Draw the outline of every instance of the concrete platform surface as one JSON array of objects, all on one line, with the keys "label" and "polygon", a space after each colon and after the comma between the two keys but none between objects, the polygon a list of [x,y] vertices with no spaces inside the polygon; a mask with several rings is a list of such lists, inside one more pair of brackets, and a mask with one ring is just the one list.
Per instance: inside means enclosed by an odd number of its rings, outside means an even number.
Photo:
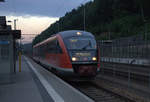
[{"label": "concrete platform surface", "polygon": [[[16,74],[12,75],[11,76],[11,83],[1,84],[0,85],[0,102],[53,102],[53,100],[49,97],[47,98],[42,96],[41,94],[46,94],[46,91],[42,91],[42,86],[40,86],[36,80],[37,80],[35,76],[31,70],[24,59],[22,59],[22,71],[20,72],[17,70],[19,69],[18,66],[18,61],[16,65],[17,65],[17,69]],[[48,101],[45,101],[46,100]]]},{"label": "concrete platform surface", "polygon": [[29,58],[22,56],[22,70],[20,73],[18,70],[18,61],[17,64],[17,69],[16,74],[12,75],[11,78],[11,83],[4,84],[0,84],[0,102],[94,102],[94,101],[77,90],[68,84],[64,82],[64,81],[57,77],[53,74],[34,62],[34,61]]},{"label": "concrete platform surface", "polygon": [[27,62],[31,68],[38,76],[41,82],[50,95],[50,97],[51,95],[54,101],[55,99],[55,102],[94,102],[94,101],[85,95],[74,88],[68,84],[64,82],[64,81],[57,77],[53,74],[40,66],[34,62],[30,59],[25,57],[25,58],[27,61]]}]

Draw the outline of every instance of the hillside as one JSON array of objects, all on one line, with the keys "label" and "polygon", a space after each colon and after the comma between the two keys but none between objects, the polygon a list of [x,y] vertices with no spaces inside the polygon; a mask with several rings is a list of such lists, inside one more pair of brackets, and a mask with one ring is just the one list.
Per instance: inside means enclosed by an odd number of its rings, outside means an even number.
[{"label": "hillside", "polygon": [[140,34],[144,35],[145,32],[148,33],[150,32],[150,22],[150,14],[149,12],[150,8],[149,3],[150,5],[150,0],[94,0],[93,2],[89,2],[84,5],[79,6],[77,9],[73,9],[71,12],[66,13],[64,17],[61,17],[58,21],[54,23],[49,27],[45,30],[33,40],[33,45],[39,42],[60,31],[75,29],[78,30],[84,30],[84,13],[85,15],[85,30],[91,32],[96,36],[97,40],[106,39],[115,39],[121,37],[126,37],[134,35]]}]

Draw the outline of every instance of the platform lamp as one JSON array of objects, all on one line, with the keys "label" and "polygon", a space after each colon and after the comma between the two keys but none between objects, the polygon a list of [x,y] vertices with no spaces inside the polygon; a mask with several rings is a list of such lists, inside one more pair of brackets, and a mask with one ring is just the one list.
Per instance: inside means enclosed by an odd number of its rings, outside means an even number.
[{"label": "platform lamp", "polygon": [[[14,19],[14,25],[14,30],[16,30],[16,23],[18,20],[19,19]],[[6,22],[11,23],[13,22],[13,21],[9,20]]]},{"label": "platform lamp", "polygon": [[10,23],[13,21],[9,20],[6,22]]},{"label": "platform lamp", "polygon": [[[19,46],[19,72],[21,72],[21,37],[20,39],[20,43],[18,40]],[[14,30],[16,30],[16,23],[18,20],[19,19],[14,19]],[[9,20],[6,22],[10,23],[13,21]],[[16,42],[15,43],[16,45]]]},{"label": "platform lamp", "polygon": [[[12,28],[12,26],[11,25],[7,25],[7,29],[11,30]],[[9,23],[13,23],[12,22],[11,20],[9,20],[5,22]]]}]

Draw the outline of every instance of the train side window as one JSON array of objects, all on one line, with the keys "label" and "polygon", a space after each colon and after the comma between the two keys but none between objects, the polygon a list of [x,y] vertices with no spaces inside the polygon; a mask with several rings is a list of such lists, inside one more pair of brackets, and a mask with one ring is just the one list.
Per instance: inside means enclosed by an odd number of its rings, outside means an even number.
[{"label": "train side window", "polygon": [[41,45],[41,56],[44,57],[45,55],[45,44]]},{"label": "train side window", "polygon": [[50,53],[55,53],[56,47],[56,40],[49,42],[47,48],[47,52]]}]

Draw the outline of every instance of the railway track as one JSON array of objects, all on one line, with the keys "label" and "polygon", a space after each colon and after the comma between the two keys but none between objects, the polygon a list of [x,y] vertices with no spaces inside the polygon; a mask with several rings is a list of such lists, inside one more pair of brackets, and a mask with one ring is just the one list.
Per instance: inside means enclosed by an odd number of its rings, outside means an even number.
[{"label": "railway track", "polygon": [[[83,93],[94,100],[96,102],[136,102],[129,99],[126,97],[120,95],[108,90],[101,87],[97,84],[92,81],[85,82],[87,81],[79,82],[81,81],[77,82],[78,81],[69,82],[67,81],[68,83]],[[47,68],[48,67],[40,63],[36,62],[37,63],[39,64],[49,71],[51,71]]]},{"label": "railway track", "polygon": [[103,88],[102,88],[95,83],[93,82],[77,82],[79,83],[75,82],[69,82],[70,86],[71,85],[80,91],[85,94],[89,97],[91,98],[96,102],[135,102],[125,97],[119,95]]},{"label": "railway track", "polygon": [[107,75],[115,76],[116,77],[120,77],[128,79],[130,79],[137,82],[137,83],[140,82],[140,83],[143,82],[147,84],[148,86],[150,79],[150,70],[148,66],[133,65],[129,64],[112,63],[104,62],[100,62],[102,63],[101,66],[101,73]]},{"label": "railway track", "polygon": [[[126,92],[120,94],[126,94],[124,95],[131,97],[129,98],[137,101],[135,102],[150,102],[149,100],[149,96],[150,90],[149,92],[150,84],[150,70],[148,66],[137,65],[127,64],[116,63],[102,62],[101,65],[101,72],[99,73],[98,80],[102,79],[101,78],[106,81],[107,80],[114,84],[119,84],[122,91],[122,87],[123,88],[125,88],[125,90],[123,89]],[[138,101],[141,100],[143,101]]]}]

